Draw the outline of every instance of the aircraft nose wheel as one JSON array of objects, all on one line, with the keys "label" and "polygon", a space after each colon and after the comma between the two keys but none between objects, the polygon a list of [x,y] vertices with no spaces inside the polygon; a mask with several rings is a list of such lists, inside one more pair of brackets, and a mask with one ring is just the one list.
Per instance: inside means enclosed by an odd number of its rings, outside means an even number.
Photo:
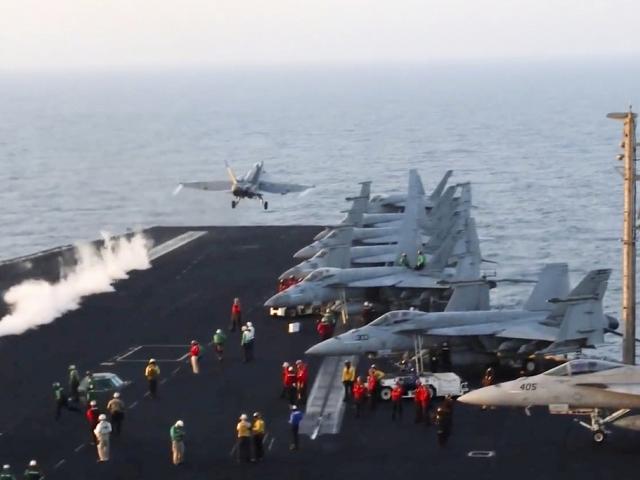
[{"label": "aircraft nose wheel", "polygon": [[598,430],[593,433],[593,440],[596,444],[600,444],[604,442],[606,436],[605,432],[601,430]]}]

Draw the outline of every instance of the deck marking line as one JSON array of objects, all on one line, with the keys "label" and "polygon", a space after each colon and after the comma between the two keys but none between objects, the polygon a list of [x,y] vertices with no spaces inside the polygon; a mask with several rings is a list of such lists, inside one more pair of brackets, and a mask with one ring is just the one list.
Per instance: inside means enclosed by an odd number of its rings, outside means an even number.
[{"label": "deck marking line", "polygon": [[175,368],[172,372],[173,377],[174,376],[180,371],[181,367],[179,367]]},{"label": "deck marking line", "polygon": [[66,462],[66,459],[63,459],[61,460],[54,466],[54,470],[59,468],[61,466]]},{"label": "deck marking line", "polygon": [[83,444],[85,443],[81,444],[73,450],[75,451],[73,452],[78,452],[84,448],[85,444]]},{"label": "deck marking line", "polygon": [[229,455],[232,456],[233,456],[235,452],[237,447],[237,443],[234,443],[234,444],[231,450]]},{"label": "deck marking line", "polygon": [[177,249],[206,234],[206,231],[188,231],[170,240],[152,248],[149,252],[149,260],[152,261],[172,251]]},{"label": "deck marking line", "polygon": [[272,449],[273,445],[275,441],[275,438],[272,438],[269,444],[268,449],[270,452]]},{"label": "deck marking line", "polygon": [[129,409],[133,409],[134,408],[138,405],[138,401],[134,401],[129,407]]},{"label": "deck marking line", "polygon": [[494,457],[496,453],[494,452],[496,451],[484,451],[480,450],[482,451],[469,451],[467,454],[468,457],[477,458],[487,458]]},{"label": "deck marking line", "polygon": [[162,385],[167,382],[167,378],[164,378],[160,380],[159,384]]}]

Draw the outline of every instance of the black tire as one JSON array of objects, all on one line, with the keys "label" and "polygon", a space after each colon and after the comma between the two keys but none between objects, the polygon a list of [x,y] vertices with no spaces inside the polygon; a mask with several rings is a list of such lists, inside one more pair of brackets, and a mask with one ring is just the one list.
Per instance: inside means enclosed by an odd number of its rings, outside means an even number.
[{"label": "black tire", "polygon": [[237,204],[238,203],[234,200],[232,200],[231,203],[232,209],[235,209]]},{"label": "black tire", "polygon": [[526,360],[524,365],[524,369],[527,374],[533,374],[538,370],[536,361],[531,359],[527,360]]},{"label": "black tire", "polygon": [[268,201],[265,201],[264,204],[264,210],[267,210],[268,208]]},{"label": "black tire", "polygon": [[427,388],[430,394],[430,398],[432,399],[436,398],[437,394],[437,392],[433,386],[431,385],[427,385],[426,389]]},{"label": "black tire", "polygon": [[381,400],[386,401],[390,400],[391,398],[391,388],[387,387],[383,387],[380,391],[379,395]]},{"label": "black tire", "polygon": [[604,431],[600,430],[596,430],[593,434],[593,441],[597,444],[601,444],[605,441],[606,437],[606,435]]}]

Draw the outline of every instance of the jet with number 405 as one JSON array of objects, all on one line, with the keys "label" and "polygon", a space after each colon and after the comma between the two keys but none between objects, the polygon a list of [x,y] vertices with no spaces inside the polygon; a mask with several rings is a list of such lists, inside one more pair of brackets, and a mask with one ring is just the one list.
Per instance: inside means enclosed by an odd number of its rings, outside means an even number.
[{"label": "jet with number 405", "polygon": [[309,186],[276,181],[269,178],[264,169],[263,162],[255,163],[253,167],[243,176],[237,177],[229,165],[225,161],[225,164],[230,181],[206,181],[184,182],[180,183],[174,192],[175,196],[182,188],[186,188],[210,191],[226,191],[232,194],[234,198],[230,203],[234,209],[243,198],[254,199],[259,199],[264,209],[268,209],[268,203],[263,197],[263,193],[285,194],[295,192],[301,192],[313,188],[313,185]]},{"label": "jet with number 405", "polygon": [[610,432],[608,425],[640,432],[640,415],[627,415],[633,410],[640,409],[640,367],[595,359],[583,358],[570,361],[536,376],[526,377],[474,390],[460,397],[458,401],[469,404],[495,406],[527,407],[538,406],[549,407],[550,413],[589,417],[589,422],[579,421],[580,425],[590,430],[596,443],[602,443]]}]

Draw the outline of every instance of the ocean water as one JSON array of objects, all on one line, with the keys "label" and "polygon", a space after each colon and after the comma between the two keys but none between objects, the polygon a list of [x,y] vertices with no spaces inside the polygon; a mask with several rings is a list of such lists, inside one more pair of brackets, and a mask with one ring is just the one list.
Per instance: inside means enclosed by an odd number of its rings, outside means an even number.
[{"label": "ocean water", "polygon": [[[431,189],[446,169],[454,169],[453,182],[472,181],[476,220],[485,258],[495,261],[498,277],[533,277],[544,262],[568,261],[574,283],[591,268],[614,268],[606,301],[607,311],[619,315],[622,195],[617,159],[622,124],[604,118],[608,111],[624,110],[638,98],[638,69],[620,61],[582,62],[413,66],[261,68],[213,70],[110,72],[5,73],[0,78],[0,260],[76,241],[93,239],[104,229],[114,232],[155,225],[330,224],[341,219],[345,196],[356,193],[359,181],[372,180],[374,193],[405,190],[408,168],[418,168],[427,187]],[[240,174],[262,159],[269,174],[291,181],[318,186],[304,195],[269,196],[269,212],[249,200],[232,211],[228,194],[184,190],[177,196],[171,196],[178,181],[225,179],[224,160]],[[494,292],[496,306],[514,306],[523,301],[530,286],[504,285]]]}]

